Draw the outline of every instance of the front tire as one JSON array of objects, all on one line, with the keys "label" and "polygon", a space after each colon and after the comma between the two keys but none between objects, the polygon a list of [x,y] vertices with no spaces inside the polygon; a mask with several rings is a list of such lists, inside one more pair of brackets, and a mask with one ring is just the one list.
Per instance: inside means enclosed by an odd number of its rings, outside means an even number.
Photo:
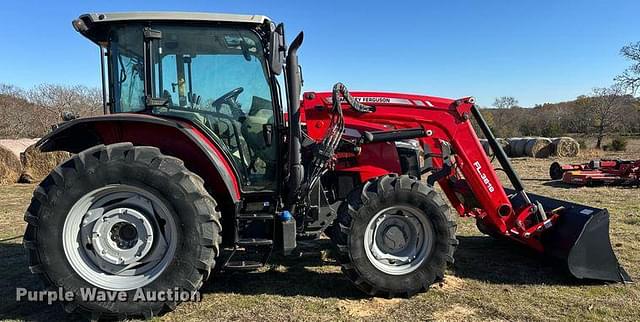
[{"label": "front tire", "polygon": [[414,178],[407,176],[388,175],[366,182],[362,187],[351,192],[347,199],[338,210],[338,218],[331,231],[330,235],[338,251],[338,259],[346,276],[360,289],[371,296],[394,297],[398,296],[409,297],[419,292],[428,290],[430,285],[443,278],[447,263],[453,263],[453,254],[458,243],[455,237],[456,225],[450,214],[449,207],[432,188]]},{"label": "front tire", "polygon": [[[216,202],[204,188],[202,179],[185,168],[181,160],[163,154],[155,147],[134,146],[129,143],[94,146],[76,155],[56,168],[37,188],[25,216],[28,225],[24,237],[24,245],[27,251],[30,270],[41,277],[48,289],[61,289],[75,293],[74,301],[64,303],[66,311],[91,314],[92,318],[103,317],[122,318],[155,316],[174,309],[181,300],[171,295],[160,301],[135,301],[137,294],[176,294],[175,290],[192,294],[199,289],[208,276],[219,252],[221,224]],[[93,289],[106,293],[126,293],[126,297],[113,301],[87,301],[80,292]]]}]

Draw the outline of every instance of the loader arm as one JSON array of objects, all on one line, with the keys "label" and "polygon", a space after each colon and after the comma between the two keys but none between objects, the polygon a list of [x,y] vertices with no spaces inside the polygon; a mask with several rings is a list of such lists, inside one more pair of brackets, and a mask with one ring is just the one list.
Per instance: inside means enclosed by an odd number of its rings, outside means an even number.
[{"label": "loader arm", "polygon": [[[429,174],[427,181],[431,184],[437,182],[459,215],[465,217],[475,217],[490,235],[507,237],[540,252],[553,252],[557,245],[549,245],[548,240],[561,240],[566,243],[565,235],[578,236],[568,242],[572,245],[583,244],[578,238],[590,238],[583,232],[589,229],[590,220],[583,221],[577,226],[569,226],[570,217],[581,216],[606,217],[606,228],[601,224],[597,229],[606,229],[607,240],[597,241],[607,245],[598,248],[598,253],[610,246],[608,238],[608,213],[604,210],[597,211],[588,207],[560,201],[549,202],[550,198],[531,198],[525,190],[522,183],[485,122],[472,97],[455,100],[425,96],[390,93],[356,92],[352,94],[359,102],[375,106],[375,113],[362,113],[351,108],[346,104],[342,104],[346,134],[351,136],[342,139],[360,147],[347,157],[357,162],[340,163],[344,155],[338,156],[335,171],[359,172],[362,182],[385,174],[397,172],[398,166],[396,162],[383,160],[382,155],[394,155],[395,149],[394,142],[410,139],[419,141],[429,166],[420,170],[424,174]],[[322,138],[326,132],[332,99],[330,93],[305,93],[302,101],[309,136],[315,139]],[[474,117],[496,153],[497,158],[515,190],[508,193],[483,149],[471,122]],[[612,250],[610,250],[614,268],[607,268],[608,274],[587,274],[579,277],[615,280],[624,280],[629,278],[618,265]],[[561,257],[576,257],[571,246]],[[592,258],[589,250],[589,255],[583,254],[579,261],[584,262],[584,257]]]},{"label": "loader arm", "polygon": [[[424,129],[423,136],[416,137],[428,153],[436,173],[440,172],[437,181],[454,207],[460,215],[478,217],[490,222],[492,227],[501,234],[509,236],[512,229],[524,234],[524,227],[516,226],[517,216],[524,211],[529,211],[531,204],[516,209],[502,187],[502,184],[482,147],[470,121],[474,107],[473,99],[448,100],[420,99],[419,101],[428,101],[433,107],[413,105],[414,100],[385,93],[375,104],[377,110],[373,113],[360,113],[345,107],[344,112],[346,127],[353,124],[361,128],[363,123],[382,124],[392,124],[395,129]],[[316,106],[316,108],[305,110],[308,130],[311,137],[322,137],[324,129],[322,127],[325,123],[324,109],[319,108],[312,102],[304,102],[305,106]],[[456,153],[450,158],[455,160],[448,166],[446,153],[447,145]],[[331,102],[331,98],[318,93],[316,99],[321,101],[326,106]],[[378,167],[385,166],[371,158],[372,164],[358,163],[358,167],[374,166]],[[353,93],[356,98],[366,96],[373,102],[374,93]],[[385,131],[361,131],[380,135]],[[463,196],[475,200],[461,200]],[[394,137],[390,136],[389,141],[395,141]],[[308,98],[314,95],[308,94],[304,96]],[[386,102],[383,98],[391,99]],[[471,207],[474,203],[478,207]]]}]

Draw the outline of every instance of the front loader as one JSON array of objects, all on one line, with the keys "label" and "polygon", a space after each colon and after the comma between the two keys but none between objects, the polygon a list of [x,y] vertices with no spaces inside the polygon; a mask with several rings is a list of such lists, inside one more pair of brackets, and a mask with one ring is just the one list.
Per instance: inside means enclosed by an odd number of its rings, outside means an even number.
[{"label": "front loader", "polygon": [[[74,29],[100,47],[105,115],[64,122],[37,143],[43,151],[65,150],[75,155],[57,167],[37,188],[24,218],[28,223],[24,238],[31,271],[41,276],[47,287],[61,288],[79,295],[64,304],[66,311],[80,310],[95,317],[151,317],[173,309],[186,298],[173,293],[195,293],[214,271],[251,270],[264,266],[273,252],[294,253],[297,241],[318,239],[323,233],[332,238],[343,272],[360,289],[372,296],[413,296],[443,278],[446,265],[454,260],[456,224],[450,206],[461,216],[474,218],[482,232],[514,241],[533,250],[561,259],[575,278],[620,282],[631,280],[615,258],[608,237],[608,211],[527,193],[471,97],[455,99],[394,93],[350,92],[338,82],[331,92],[301,92],[302,77],[297,54],[303,40],[302,32],[286,47],[283,24],[276,25],[268,17],[201,13],[86,13],[73,22]],[[509,190],[502,185],[470,123],[475,118],[514,188]],[[120,301],[91,301],[79,296],[87,288],[121,294]],[[160,301],[142,301],[134,295],[139,291],[169,294]],[[438,184],[449,203],[433,187]],[[284,89],[277,78],[284,71]]]}]

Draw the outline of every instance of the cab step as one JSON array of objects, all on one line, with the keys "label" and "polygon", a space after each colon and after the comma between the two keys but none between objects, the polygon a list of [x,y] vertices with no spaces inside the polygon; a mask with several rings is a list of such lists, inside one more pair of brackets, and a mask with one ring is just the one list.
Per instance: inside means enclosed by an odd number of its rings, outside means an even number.
[{"label": "cab step", "polygon": [[244,239],[239,239],[236,243],[237,246],[241,247],[262,246],[269,246],[273,245],[273,240],[269,239],[255,238],[242,238]]},{"label": "cab step", "polygon": [[230,261],[225,264],[224,268],[230,270],[253,270],[258,269],[264,266],[265,265],[261,262],[248,260],[247,261],[243,260],[238,260],[240,261]]},{"label": "cab step", "polygon": [[236,218],[240,220],[272,220],[275,218],[273,214],[267,213],[240,213],[236,215]]}]

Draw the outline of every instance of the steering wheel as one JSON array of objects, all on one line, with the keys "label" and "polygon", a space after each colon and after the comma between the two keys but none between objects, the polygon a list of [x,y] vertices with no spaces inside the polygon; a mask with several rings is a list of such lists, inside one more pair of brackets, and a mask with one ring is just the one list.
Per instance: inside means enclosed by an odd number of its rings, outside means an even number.
[{"label": "steering wheel", "polygon": [[244,91],[244,87],[238,87],[226,93],[215,100],[211,105],[218,110],[218,112],[222,105],[226,103],[230,108],[233,114],[242,114],[240,106],[237,102],[237,97]]}]

